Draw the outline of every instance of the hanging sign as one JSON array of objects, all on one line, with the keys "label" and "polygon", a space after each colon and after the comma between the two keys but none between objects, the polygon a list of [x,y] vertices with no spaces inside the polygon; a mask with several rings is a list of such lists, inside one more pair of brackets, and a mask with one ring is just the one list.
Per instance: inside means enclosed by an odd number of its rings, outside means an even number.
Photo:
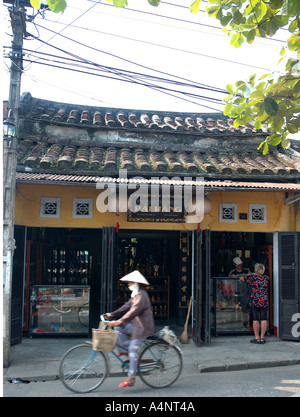
[{"label": "hanging sign", "polygon": [[188,308],[188,305],[190,297],[190,280],[188,279],[189,275],[189,261],[190,249],[189,232],[180,232],[180,245],[179,274],[179,308]]}]

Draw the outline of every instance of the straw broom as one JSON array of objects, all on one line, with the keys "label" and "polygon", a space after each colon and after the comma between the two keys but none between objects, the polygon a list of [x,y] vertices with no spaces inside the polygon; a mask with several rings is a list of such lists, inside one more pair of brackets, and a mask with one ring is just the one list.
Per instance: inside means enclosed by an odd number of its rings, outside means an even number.
[{"label": "straw broom", "polygon": [[183,344],[187,344],[188,342],[188,336],[187,329],[190,313],[192,302],[192,297],[190,297],[190,299],[189,303],[187,316],[184,328],[184,330],[181,335],[180,338],[181,343]]}]

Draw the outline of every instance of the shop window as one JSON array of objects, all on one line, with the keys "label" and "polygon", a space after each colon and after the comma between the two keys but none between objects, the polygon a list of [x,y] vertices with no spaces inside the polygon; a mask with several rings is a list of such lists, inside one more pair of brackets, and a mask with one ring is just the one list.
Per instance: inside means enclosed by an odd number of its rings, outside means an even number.
[{"label": "shop window", "polygon": [[222,222],[237,222],[237,204],[229,203],[220,203],[219,208],[219,221]]},{"label": "shop window", "polygon": [[40,217],[46,217],[59,218],[60,216],[60,198],[41,197]]},{"label": "shop window", "polygon": [[80,199],[78,198],[73,200],[73,218],[92,218],[92,199]]},{"label": "shop window", "polygon": [[250,204],[249,207],[249,222],[252,223],[266,223],[266,205],[262,204]]}]

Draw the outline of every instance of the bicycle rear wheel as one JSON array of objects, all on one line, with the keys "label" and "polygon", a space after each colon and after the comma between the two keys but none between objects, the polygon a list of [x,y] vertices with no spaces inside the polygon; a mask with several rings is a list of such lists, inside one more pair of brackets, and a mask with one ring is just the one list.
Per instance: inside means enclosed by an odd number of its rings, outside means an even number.
[{"label": "bicycle rear wheel", "polygon": [[89,344],[82,344],[84,345],[79,345],[72,348],[65,353],[60,362],[59,371],[59,377],[64,386],[75,393],[87,393],[92,391],[99,387],[103,382],[107,375],[108,371],[107,358],[103,353],[92,350],[92,346]]},{"label": "bicycle rear wheel", "polygon": [[178,378],[182,370],[182,355],[180,349],[174,345],[170,345],[165,342],[161,341],[159,342],[154,342],[145,346],[141,352],[139,362],[138,373],[142,380],[149,386],[153,388],[160,388],[167,387],[174,383]]}]

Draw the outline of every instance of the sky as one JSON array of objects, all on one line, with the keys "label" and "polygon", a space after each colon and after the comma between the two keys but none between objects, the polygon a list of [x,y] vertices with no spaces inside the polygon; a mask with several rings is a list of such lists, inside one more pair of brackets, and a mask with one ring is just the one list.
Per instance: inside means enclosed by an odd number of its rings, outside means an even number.
[{"label": "sky", "polygon": [[[30,92],[33,97],[73,104],[126,109],[200,113],[219,112],[225,107],[222,101],[228,94],[224,92],[227,84],[233,84],[239,80],[246,80],[254,73],[262,75],[274,70],[279,59],[279,53],[288,35],[287,31],[280,30],[272,39],[257,39],[253,45],[244,44],[241,48],[237,49],[230,45],[230,38],[222,33],[219,21],[209,17],[205,11],[207,3],[203,0],[200,12],[193,15],[188,8],[192,0],[178,0],[162,1],[159,7],[154,7],[148,4],[147,0],[128,0],[128,9],[115,8],[104,0],[67,0],[68,6],[64,13],[58,15],[47,10],[43,15],[31,8],[27,9],[27,16],[36,15],[31,22],[27,22],[27,32],[34,36],[24,39],[24,70],[21,83],[21,93]],[[11,46],[11,25],[4,5],[3,20],[3,46]],[[8,99],[9,71],[10,59],[5,57],[3,66],[2,89],[3,99]]]}]

